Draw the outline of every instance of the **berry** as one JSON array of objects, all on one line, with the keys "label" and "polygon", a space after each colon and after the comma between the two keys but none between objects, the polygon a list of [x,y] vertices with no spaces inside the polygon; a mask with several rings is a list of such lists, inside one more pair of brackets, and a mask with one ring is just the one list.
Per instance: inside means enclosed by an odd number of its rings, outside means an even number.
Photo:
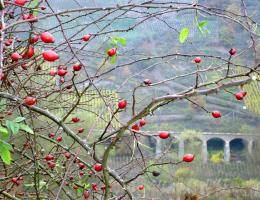
[{"label": "berry", "polygon": [[76,123],[80,121],[81,120],[77,117],[73,117],[72,120],[72,122]]},{"label": "berry", "polygon": [[214,111],[211,113],[214,118],[220,118],[221,117],[221,113],[218,111]]},{"label": "berry", "polygon": [[127,105],[127,101],[124,99],[123,99],[119,101],[118,104],[118,108],[121,109],[125,109]]},{"label": "berry", "polygon": [[65,152],[64,155],[66,158],[66,159],[70,159],[71,158],[71,154],[69,152]]},{"label": "berry", "polygon": [[166,139],[170,136],[169,132],[165,131],[161,131],[160,133],[159,131],[159,137],[162,139]]},{"label": "berry", "polygon": [[63,77],[67,74],[67,70],[61,69],[60,68],[57,72],[57,75],[61,77]]},{"label": "berry", "polygon": [[27,51],[23,53],[22,58],[25,59],[31,59],[29,58],[33,57],[34,53],[34,48],[31,46],[30,45]]},{"label": "berry", "polygon": [[86,189],[83,193],[83,195],[84,199],[88,199],[90,196],[89,190],[88,192]]},{"label": "berry", "polygon": [[50,161],[48,161],[48,164],[47,162],[49,169],[53,170],[55,168],[56,164],[54,162]]},{"label": "berry", "polygon": [[17,52],[13,52],[15,53],[12,53],[11,57],[12,61],[15,61],[16,62],[17,60],[18,62],[21,57]]},{"label": "berry", "polygon": [[51,71],[50,69],[49,75],[51,76],[55,76],[57,74],[56,70],[52,69]]},{"label": "berry", "polygon": [[150,79],[145,79],[143,82],[144,84],[149,86],[150,84],[151,86],[152,82]]},{"label": "berry", "polygon": [[80,162],[81,163],[78,163],[79,170],[80,168],[81,170],[85,168],[85,165],[84,164]]},{"label": "berry", "polygon": [[247,94],[247,92],[245,91],[240,91],[243,95],[244,98]]},{"label": "berry", "polygon": [[144,190],[144,185],[139,185],[138,188],[140,191],[143,190]]},{"label": "berry", "polygon": [[18,178],[17,177],[13,177],[11,180],[12,183],[18,185],[19,185]]},{"label": "berry", "polygon": [[241,92],[239,92],[235,94],[236,99],[239,100],[243,100],[244,96],[245,95]]},{"label": "berry", "polygon": [[48,134],[48,137],[51,138],[55,137],[55,133],[52,133]]},{"label": "berry", "polygon": [[46,10],[46,6],[40,6],[41,11],[42,10]]},{"label": "berry", "polygon": [[64,139],[60,136],[55,139],[57,140],[55,141],[60,142]]},{"label": "berry", "polygon": [[45,156],[45,160],[48,161],[54,160],[54,156],[50,154],[49,154]]},{"label": "berry", "polygon": [[94,170],[97,172],[99,172],[103,170],[103,168],[101,164],[98,163],[94,165]]},{"label": "berry", "polygon": [[79,128],[78,131],[78,133],[83,133],[84,132],[84,128]]},{"label": "berry", "polygon": [[79,64],[74,64],[73,66],[73,70],[76,71],[80,71],[82,67],[81,64],[77,63]]},{"label": "berry", "polygon": [[236,54],[236,49],[235,48],[231,48],[229,52],[230,55],[232,56]]},{"label": "berry", "polygon": [[24,100],[24,104],[29,105],[29,106],[34,105],[37,101],[38,100],[34,97],[26,97]]},{"label": "berry", "polygon": [[42,55],[44,59],[45,60],[51,62],[53,62],[59,59],[59,55],[55,52],[51,50],[46,50],[48,51],[44,51],[42,54]]},{"label": "berry", "polygon": [[136,132],[140,131],[140,128],[138,124],[134,124],[133,126],[132,124],[131,131]]},{"label": "berry", "polygon": [[79,173],[80,176],[83,176],[84,174],[83,170],[82,172],[81,170]]},{"label": "berry", "polygon": [[200,63],[201,62],[201,58],[200,57],[196,57],[194,60],[195,63]]},{"label": "berry", "polygon": [[27,3],[27,0],[15,0],[14,2],[16,5],[23,6]]},{"label": "berry", "polygon": [[145,119],[141,119],[139,122],[140,127],[144,126],[146,123]]},{"label": "berry", "polygon": [[40,35],[41,39],[44,43],[54,43],[55,41],[55,39],[53,35],[48,32],[45,32]]},{"label": "berry", "polygon": [[88,35],[84,35],[82,38],[82,40],[87,42],[88,41],[90,40],[91,36],[92,35],[86,34]]},{"label": "berry", "polygon": [[37,35],[33,35],[35,36],[31,37],[30,42],[30,44],[34,44],[35,43],[39,40],[39,36]]},{"label": "berry", "polygon": [[110,58],[111,57],[115,55],[116,55],[117,51],[116,48],[113,48],[109,50],[108,49],[107,54]]},{"label": "berry", "polygon": [[182,159],[183,162],[192,162],[194,160],[195,156],[192,154],[185,154]]}]

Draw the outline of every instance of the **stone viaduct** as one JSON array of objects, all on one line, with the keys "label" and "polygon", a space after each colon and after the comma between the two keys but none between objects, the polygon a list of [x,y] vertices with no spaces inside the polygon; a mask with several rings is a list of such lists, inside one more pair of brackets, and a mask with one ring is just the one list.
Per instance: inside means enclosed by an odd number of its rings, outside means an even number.
[{"label": "stone viaduct", "polygon": [[[246,144],[248,151],[251,155],[252,152],[254,140],[255,141],[260,139],[260,134],[252,134],[232,133],[217,133],[207,132],[203,132],[194,136],[199,139],[202,143],[202,155],[203,161],[205,164],[208,160],[208,150],[209,142],[213,139],[219,139],[223,141],[224,143],[224,161],[229,162],[230,160],[230,143],[235,140],[237,139],[241,139]],[[181,133],[174,132],[170,132],[171,136],[172,137],[177,139],[179,143],[178,144],[178,152],[180,158],[184,155],[185,143],[185,139]],[[156,138],[156,155],[159,155],[161,152],[161,147],[162,147],[160,138]]]}]

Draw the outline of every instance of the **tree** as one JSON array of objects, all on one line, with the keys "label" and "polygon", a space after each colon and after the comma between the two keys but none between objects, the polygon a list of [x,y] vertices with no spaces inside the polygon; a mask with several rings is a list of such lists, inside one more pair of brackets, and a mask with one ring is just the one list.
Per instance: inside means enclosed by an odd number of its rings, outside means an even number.
[{"label": "tree", "polygon": [[[189,101],[216,120],[221,117],[221,112],[207,109],[205,105],[200,105],[193,101],[193,97],[211,95],[223,90],[232,94],[234,99],[241,100],[247,95],[242,86],[254,80],[259,80],[259,64],[257,60],[256,44],[259,34],[256,21],[247,14],[247,6],[243,0],[241,7],[243,14],[201,4],[153,1],[138,2],[132,1],[126,3],[92,6],[76,0],[68,1],[71,5],[71,9],[57,10],[51,1],[23,0],[6,1],[0,0],[0,75],[1,79],[0,94],[0,154],[2,162],[0,173],[0,193],[9,199],[18,199],[20,195],[30,199],[76,199],[80,196],[86,199],[91,197],[106,199],[133,199],[135,194],[131,186],[138,183],[139,178],[151,173],[150,168],[157,166],[177,165],[183,162],[192,162],[195,157],[191,153],[176,161],[163,160],[164,153],[160,153],[160,159],[155,159],[149,163],[140,143],[142,138],[156,138],[160,140],[169,140],[171,134],[166,131],[152,133],[141,130],[146,123],[145,118],[155,113],[159,108],[181,101]],[[220,19],[226,23],[240,26],[250,46],[231,47],[220,53],[212,51],[206,53],[193,47],[190,28],[180,21],[181,28],[168,23],[166,16],[170,15],[185,15],[194,18],[193,28],[206,37],[209,32],[207,28],[209,22],[202,17],[205,15]],[[150,35],[149,53],[140,51],[138,47],[144,41],[139,41],[135,31],[144,24],[153,23],[153,19],[166,26],[173,36],[169,41],[154,41],[155,35]],[[126,135],[131,137],[129,146],[132,152],[132,157],[141,156],[119,167],[125,171],[122,175],[118,170],[110,167],[109,160],[116,146]],[[160,69],[160,73],[169,75],[168,79],[158,74],[153,78],[148,76],[150,69],[158,65],[165,66],[173,63],[180,66],[189,65],[189,69],[182,70],[172,77],[170,68]],[[152,95],[151,88],[158,88],[178,80],[188,82],[189,86],[177,91]],[[166,47],[170,43],[178,43],[180,52],[172,52]],[[133,161],[138,169],[136,174],[123,175],[130,169]],[[137,42],[131,50],[128,46],[134,37]],[[232,87],[237,89],[236,95],[227,90]],[[244,64],[238,63],[237,58],[244,59]],[[137,190],[144,191],[144,186],[140,185]],[[160,176],[158,172],[152,171],[153,176]],[[159,48],[158,44],[163,42],[164,48]],[[191,46],[192,52],[184,51]],[[135,76],[143,78],[136,81]],[[123,35],[128,35],[129,40]],[[251,56],[244,52],[250,52]]]}]

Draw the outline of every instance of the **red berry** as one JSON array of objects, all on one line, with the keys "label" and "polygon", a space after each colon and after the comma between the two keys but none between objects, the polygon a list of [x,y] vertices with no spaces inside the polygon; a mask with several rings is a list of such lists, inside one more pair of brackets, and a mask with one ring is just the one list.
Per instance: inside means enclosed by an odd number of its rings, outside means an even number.
[{"label": "red berry", "polygon": [[139,185],[138,188],[140,190],[144,190],[144,185]]},{"label": "red berry", "polygon": [[93,191],[98,192],[97,185],[97,183],[93,183],[91,184],[92,186],[92,190],[95,190]]},{"label": "red berry", "polygon": [[124,99],[123,99],[119,101],[118,104],[118,108],[121,109],[125,109],[127,105],[127,101]]},{"label": "red berry", "polygon": [[52,69],[51,71],[50,69],[49,75],[51,76],[55,76],[57,74],[56,70]]},{"label": "red berry", "polygon": [[22,19],[25,20],[29,19],[30,16],[26,14],[24,14],[23,16],[22,14]]},{"label": "red berry", "polygon": [[87,42],[88,41],[90,40],[91,36],[92,35],[86,34],[88,35],[84,35],[82,38],[82,40]]},{"label": "red berry", "polygon": [[45,60],[51,62],[53,62],[59,59],[59,55],[55,52],[51,50],[46,50],[48,51],[44,51],[42,55],[44,59]]},{"label": "red berry", "polygon": [[239,100],[243,100],[244,96],[245,95],[241,92],[239,92],[235,94],[236,99]]},{"label": "red berry", "polygon": [[60,69],[57,71],[57,75],[61,76],[59,77],[63,77],[67,74],[67,70],[61,69]]},{"label": "red berry", "polygon": [[143,82],[144,84],[149,86],[150,84],[151,86],[152,82],[150,79],[145,79]]},{"label": "red berry", "polygon": [[85,165],[84,164],[80,162],[79,164],[78,162],[78,165],[81,170],[85,168]]},{"label": "red berry", "polygon": [[46,6],[40,6],[41,11],[42,10],[46,10]]},{"label": "red berry", "polygon": [[240,91],[243,95],[244,98],[247,94],[247,92],[245,91]]},{"label": "red berry", "polygon": [[82,172],[81,170],[79,173],[80,176],[83,176],[84,174],[83,170]]},{"label": "red berry", "polygon": [[201,58],[200,57],[196,57],[194,60],[195,63],[200,63],[201,62]]},{"label": "red berry", "polygon": [[14,2],[16,5],[23,6],[27,3],[27,0],[15,0]]},{"label": "red berry", "polygon": [[115,48],[113,48],[109,50],[108,49],[107,54],[110,58],[111,57],[115,55],[116,55],[117,51],[117,49]]},{"label": "red berry", "polygon": [[79,128],[78,131],[78,133],[83,133],[84,132],[84,128]]},{"label": "red berry", "polygon": [[16,62],[17,60],[18,62],[21,57],[17,52],[13,52],[15,53],[12,53],[11,57],[12,61],[15,61]]},{"label": "red berry", "polygon": [[13,40],[11,39],[7,39],[5,42],[5,46],[10,46],[12,44]]},{"label": "red berry", "polygon": [[88,199],[90,196],[89,190],[88,192],[86,189],[83,193],[83,195],[84,199]]},{"label": "red berry", "polygon": [[103,168],[101,164],[98,163],[94,165],[94,170],[97,172],[99,172],[103,170]]},{"label": "red berry", "polygon": [[60,136],[56,138],[57,143],[58,142],[61,142],[63,138]]},{"label": "red berry", "polygon": [[47,163],[49,168],[52,170],[55,168],[56,164],[54,162],[50,161],[47,162],[49,163]]},{"label": "red berry", "polygon": [[55,39],[53,35],[48,32],[45,32],[40,35],[41,39],[44,43],[54,43],[55,41]]},{"label": "red berry", "polygon": [[231,48],[229,52],[231,56],[235,55],[236,53],[236,49],[235,48]]},{"label": "red berry", "polygon": [[139,122],[140,127],[144,126],[146,123],[145,119],[141,119]]},{"label": "red berry", "polygon": [[133,126],[132,124],[131,131],[136,132],[140,131],[140,128],[138,124],[134,124]]},{"label": "red berry", "polygon": [[82,67],[81,64],[77,63],[79,64],[74,64],[73,66],[73,70],[76,71],[80,71]]},{"label": "red berry", "polygon": [[220,118],[221,117],[221,113],[218,111],[213,111],[212,114],[213,117],[216,118]]},{"label": "red berry", "polygon": [[39,39],[39,36],[37,35],[33,35],[35,36],[31,37],[30,42],[32,44],[36,43]]},{"label": "red berry", "polygon": [[182,159],[184,162],[192,162],[194,160],[195,156],[192,154],[185,154]]},{"label": "red berry", "polygon": [[22,58],[25,59],[31,59],[29,58],[33,57],[34,53],[34,48],[31,46],[30,45],[27,51],[23,53]]},{"label": "red berry", "polygon": [[38,18],[32,14],[29,14],[28,20],[29,19],[34,19],[29,22],[33,23],[38,21]]},{"label": "red berry", "polygon": [[11,180],[12,183],[18,185],[19,185],[18,178],[17,177],[13,177]]},{"label": "red berry", "polygon": [[30,105],[34,105],[37,101],[38,100],[34,97],[26,97],[24,100],[24,104],[32,106]]},{"label": "red berry", "polygon": [[64,155],[66,158],[66,159],[70,159],[71,158],[71,154],[69,152],[65,152]]},{"label": "red berry", "polygon": [[81,120],[77,117],[73,117],[72,120],[72,122],[76,123],[80,121]]},{"label": "red berry", "polygon": [[54,160],[54,156],[50,154],[49,154],[45,156],[45,160],[48,161]]},{"label": "red berry", "polygon": [[47,136],[50,138],[51,138],[55,137],[55,133],[51,133]]},{"label": "red berry", "polygon": [[23,70],[27,70],[28,64],[26,63],[24,64],[21,65],[21,66]]},{"label": "red berry", "polygon": [[160,133],[159,131],[159,137],[162,139],[166,139],[170,136],[169,132],[165,131],[161,131]]}]

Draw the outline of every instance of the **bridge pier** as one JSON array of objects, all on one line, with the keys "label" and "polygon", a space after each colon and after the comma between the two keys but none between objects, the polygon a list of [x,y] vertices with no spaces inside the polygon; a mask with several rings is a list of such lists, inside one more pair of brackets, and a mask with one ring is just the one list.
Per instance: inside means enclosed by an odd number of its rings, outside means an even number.
[{"label": "bridge pier", "polygon": [[157,158],[160,156],[161,152],[161,140],[158,136],[156,139],[156,143],[155,156]]},{"label": "bridge pier", "polygon": [[253,146],[253,141],[251,138],[248,142],[248,151],[250,155],[252,154]]},{"label": "bridge pier", "polygon": [[230,141],[229,140],[225,140],[224,151],[224,161],[229,162],[230,160]]},{"label": "bridge pier", "polygon": [[185,152],[184,147],[184,140],[183,139],[179,139],[178,151],[178,155],[180,159],[182,158]]},{"label": "bridge pier", "polygon": [[207,141],[208,140],[204,139],[202,141],[202,155],[203,163],[207,163],[208,159],[208,154],[207,145]]}]

